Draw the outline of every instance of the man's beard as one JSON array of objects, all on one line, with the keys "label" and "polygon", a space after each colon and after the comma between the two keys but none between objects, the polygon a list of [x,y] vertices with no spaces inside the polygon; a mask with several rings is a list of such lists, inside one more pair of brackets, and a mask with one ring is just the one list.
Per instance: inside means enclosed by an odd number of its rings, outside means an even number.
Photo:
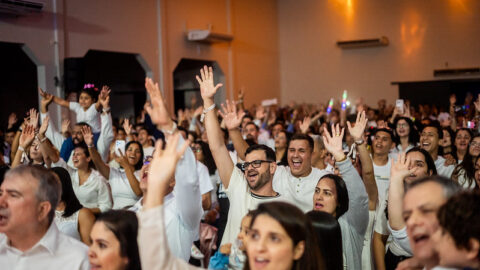
[{"label": "man's beard", "polygon": [[251,190],[256,191],[263,187],[270,181],[271,181],[271,174],[269,170],[267,169],[268,170],[258,176],[260,177],[259,178],[256,183],[252,186],[248,183]]}]

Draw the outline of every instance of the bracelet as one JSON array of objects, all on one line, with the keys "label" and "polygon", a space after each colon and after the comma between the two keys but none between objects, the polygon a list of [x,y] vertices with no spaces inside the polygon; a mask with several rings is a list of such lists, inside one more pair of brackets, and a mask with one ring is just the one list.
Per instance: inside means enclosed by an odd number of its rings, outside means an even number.
[{"label": "bracelet", "polygon": [[25,150],[20,144],[18,147],[18,151],[19,150],[23,152],[25,152]]},{"label": "bracelet", "polygon": [[359,139],[361,140],[355,141],[356,146],[357,145],[361,145],[364,144],[365,141],[363,139]]},{"label": "bracelet", "polygon": [[206,113],[214,109],[216,105],[214,104],[216,103],[213,104],[209,107],[203,110],[203,112],[201,116],[200,121],[203,123]]},{"label": "bracelet", "polygon": [[86,146],[89,148],[94,148],[96,146],[93,144],[89,145]]},{"label": "bracelet", "polygon": [[47,139],[46,135],[43,139],[40,139],[38,135],[36,135],[36,139],[39,141],[41,142],[39,143],[42,143],[46,141]]},{"label": "bracelet", "polygon": [[336,160],[336,162],[342,162],[346,160],[347,158],[347,157],[345,154],[344,157],[340,160]]},{"label": "bracelet", "polygon": [[166,130],[162,129],[162,132],[167,134],[171,135],[175,132],[177,128],[177,125],[174,121],[173,124],[173,128],[172,126],[171,130]]},{"label": "bracelet", "polygon": [[110,112],[110,108],[105,108],[107,109],[103,108],[102,107],[102,111],[105,113],[109,113]]}]

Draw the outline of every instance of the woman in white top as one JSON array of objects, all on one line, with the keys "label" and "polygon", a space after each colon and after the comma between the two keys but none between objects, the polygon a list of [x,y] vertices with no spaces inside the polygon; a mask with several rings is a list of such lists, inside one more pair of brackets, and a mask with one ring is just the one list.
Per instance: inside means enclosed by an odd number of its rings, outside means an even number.
[{"label": "woman in white top", "polygon": [[478,135],[471,139],[470,144],[469,142],[468,150],[463,157],[463,161],[458,164],[452,174],[451,178],[459,183],[463,188],[468,189],[473,189],[477,187],[475,179],[475,174],[476,160],[480,153],[480,136]]},{"label": "woman in white top", "polygon": [[95,221],[95,217],[92,212],[81,205],[74,193],[69,173],[64,169],[60,167],[52,168],[52,170],[60,179],[62,186],[62,192],[61,199],[56,209],[54,221],[61,232],[80,241],[88,245],[92,244],[89,235]]},{"label": "woman in white top", "polygon": [[89,127],[83,126],[82,131],[85,143],[88,145],[89,152],[96,167],[101,175],[107,180],[110,185],[113,201],[113,209],[119,209],[128,208],[132,206],[141,198],[142,194],[139,183],[140,175],[140,171],[143,164],[143,149],[140,143],[136,141],[130,141],[125,147],[125,154],[122,153],[121,156],[116,158],[116,161],[121,165],[121,169],[112,168],[104,162],[96,149],[93,142],[93,135]]},{"label": "woman in white top", "polygon": [[419,141],[419,135],[411,119],[407,117],[396,117],[394,123],[394,127],[395,127],[394,131],[396,138],[396,148],[392,149],[392,154],[397,155],[402,152],[406,152],[412,148],[416,146]]}]

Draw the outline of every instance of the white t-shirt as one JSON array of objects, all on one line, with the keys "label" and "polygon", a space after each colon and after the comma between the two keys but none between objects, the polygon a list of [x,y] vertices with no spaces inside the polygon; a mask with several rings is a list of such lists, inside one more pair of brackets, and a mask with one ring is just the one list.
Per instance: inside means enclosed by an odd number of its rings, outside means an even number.
[{"label": "white t-shirt", "polygon": [[77,123],[80,122],[84,122],[90,125],[93,133],[99,133],[101,130],[100,112],[96,110],[94,102],[86,111],[84,109],[79,103],[75,102],[69,102],[69,108],[70,110],[75,112],[76,114],[76,119]]},{"label": "white t-shirt", "polygon": [[316,186],[321,177],[329,173],[328,171],[315,168],[312,168],[311,173],[307,176],[298,178],[292,175],[289,166],[277,166],[273,179],[273,189],[278,192],[293,204],[299,208],[304,212],[307,212],[313,209],[313,197]]},{"label": "white t-shirt", "polygon": [[155,147],[151,146],[147,147],[145,147],[143,148],[144,156],[144,157],[151,156],[152,156],[155,149]]},{"label": "white t-shirt", "polygon": [[234,166],[228,188],[224,190],[228,197],[230,204],[228,215],[228,218],[221,244],[229,243],[233,243],[240,231],[241,221],[248,211],[256,209],[260,203],[283,200],[281,193],[274,197],[263,197],[252,194],[242,171]]},{"label": "white t-shirt", "polygon": [[369,210],[369,220],[367,229],[364,237],[364,241],[362,253],[362,270],[370,270],[374,269],[374,267],[372,255],[372,241],[376,212],[375,210]]},{"label": "white t-shirt", "polygon": [[210,177],[208,169],[204,164],[197,160],[196,162],[197,168],[197,172],[199,180],[199,181],[200,194],[202,195],[209,192],[213,190],[213,188]]},{"label": "white t-shirt", "polygon": [[[111,189],[112,196],[113,202],[113,209],[123,209],[126,207],[130,207],[134,205],[140,198],[140,196],[137,196],[131,187],[127,175],[123,169],[110,168],[110,172],[108,181],[110,185]],[[134,172],[135,179],[140,182],[140,169]]]},{"label": "white t-shirt", "polygon": [[455,168],[455,165],[451,165],[445,166],[445,158],[439,156],[438,156],[436,161],[435,159],[435,165],[437,170],[437,174],[445,177],[450,178]]},{"label": "white t-shirt", "polygon": [[390,156],[386,164],[382,166],[378,166],[373,161],[374,173],[375,179],[378,191],[379,202],[381,202],[385,200],[389,184],[391,165],[391,159]]}]

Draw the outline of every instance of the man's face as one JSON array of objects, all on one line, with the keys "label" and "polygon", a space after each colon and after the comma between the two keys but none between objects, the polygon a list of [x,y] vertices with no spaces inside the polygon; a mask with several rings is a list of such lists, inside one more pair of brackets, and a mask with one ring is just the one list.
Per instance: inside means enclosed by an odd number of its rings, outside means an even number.
[{"label": "man's face", "polygon": [[38,205],[39,203],[35,195],[38,188],[38,181],[28,174],[18,175],[20,174],[13,174],[7,176],[0,187],[0,233],[4,233],[8,236],[10,234],[21,234],[25,227],[27,226],[31,227],[38,224]]},{"label": "man's face", "polygon": [[141,129],[139,133],[138,134],[138,141],[141,143],[139,144],[145,145],[147,143],[148,137],[148,133],[145,129]]},{"label": "man's face", "polygon": [[5,133],[5,142],[6,142],[10,145],[14,144],[13,143],[14,138],[15,136],[15,132],[9,132]]},{"label": "man's face", "polygon": [[244,130],[246,135],[247,139],[251,139],[255,141],[255,142],[257,141],[258,133],[257,127],[253,124],[252,125],[251,123],[246,125]]},{"label": "man's face", "polygon": [[[266,162],[262,162],[259,168],[254,168],[253,164],[246,168],[244,174],[247,180],[247,182],[252,191],[256,191],[265,186],[267,183],[272,181],[275,168],[271,163]],[[255,150],[246,155],[245,162],[251,162],[257,160],[267,160],[265,152],[262,150]]]},{"label": "man's face", "polygon": [[427,182],[409,189],[404,197],[403,204],[403,215],[407,228],[407,232],[414,256],[424,264],[435,262],[438,258],[434,248],[435,248],[435,244],[432,238],[434,234],[440,227],[436,215],[437,211],[446,201],[443,189],[439,184],[432,182]]},{"label": "man's face", "polygon": [[275,124],[272,129],[272,137],[275,138],[276,138],[279,132],[283,130],[283,126],[280,124]]},{"label": "man's face", "polygon": [[83,136],[81,129],[82,127],[80,125],[76,125],[73,127],[72,136],[72,140],[75,145],[82,143],[84,141]]},{"label": "man's face", "polygon": [[421,134],[420,141],[420,147],[425,150],[431,154],[436,151],[438,150],[439,136],[437,129],[433,127],[428,127],[424,128]]},{"label": "man's face", "polygon": [[293,176],[298,177],[304,177],[309,175],[311,171],[311,161],[312,151],[307,140],[294,140],[289,143],[287,157],[290,170]]},{"label": "man's face", "polygon": [[407,177],[404,180],[408,183],[414,182],[413,181],[427,176],[430,176],[432,172],[428,172],[428,167],[426,163],[424,155],[419,152],[415,151],[408,153],[407,157],[410,158],[410,163],[408,168],[409,170],[413,169],[413,172]]},{"label": "man's face", "polygon": [[375,134],[373,141],[373,150],[374,154],[381,155],[387,155],[392,147],[392,139],[389,133],[388,133],[384,131],[380,131]]}]

